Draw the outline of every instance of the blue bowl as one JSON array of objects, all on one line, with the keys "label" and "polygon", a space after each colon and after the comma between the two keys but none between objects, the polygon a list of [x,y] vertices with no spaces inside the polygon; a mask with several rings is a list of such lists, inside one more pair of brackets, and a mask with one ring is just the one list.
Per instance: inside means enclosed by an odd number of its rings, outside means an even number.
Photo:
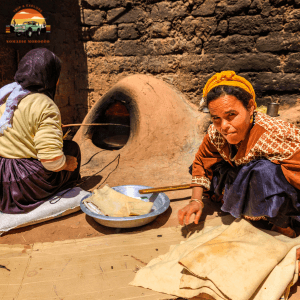
[{"label": "blue bowl", "polygon": [[149,202],[153,202],[153,206],[149,214],[142,215],[138,216],[122,217],[112,217],[99,214],[93,212],[87,208],[83,202],[83,200],[91,196],[92,195],[87,195],[81,200],[80,205],[82,211],[91,217],[97,222],[102,225],[109,227],[118,228],[129,228],[142,226],[149,223],[155,219],[159,215],[166,211],[170,205],[170,201],[166,194],[162,193],[158,193],[140,194],[138,190],[144,189],[148,189],[152,187],[137,185],[124,185],[120,186],[112,187],[114,190],[128,196],[133,197],[140,197],[142,201]]}]

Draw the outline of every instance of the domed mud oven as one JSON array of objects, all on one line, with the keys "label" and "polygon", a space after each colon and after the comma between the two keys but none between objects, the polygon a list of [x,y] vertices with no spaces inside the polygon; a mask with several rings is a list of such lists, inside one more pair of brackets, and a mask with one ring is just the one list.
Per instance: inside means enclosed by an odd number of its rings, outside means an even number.
[{"label": "domed mud oven", "polygon": [[[82,124],[98,123],[102,126],[82,126],[75,135],[74,140],[79,144],[82,154],[82,175],[91,175],[100,170],[120,155],[119,166],[109,178],[107,183],[111,185],[118,185],[133,184],[155,186],[189,183],[191,179],[188,169],[203,138],[207,127],[209,114],[200,113],[195,106],[189,103],[183,95],[164,82],[151,76],[141,75],[128,76],[116,84],[100,99],[95,104],[84,120]],[[105,173],[108,173],[116,167],[116,162],[101,174],[105,179]]]}]

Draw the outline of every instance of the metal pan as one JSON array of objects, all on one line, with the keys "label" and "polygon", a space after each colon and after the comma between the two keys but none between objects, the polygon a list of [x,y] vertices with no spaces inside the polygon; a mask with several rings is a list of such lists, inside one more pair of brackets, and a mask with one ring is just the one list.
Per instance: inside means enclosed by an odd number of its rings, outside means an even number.
[{"label": "metal pan", "polygon": [[122,186],[111,187],[116,191],[128,196],[136,198],[142,198],[140,199],[147,202],[149,201],[153,202],[153,206],[151,212],[147,214],[139,216],[121,217],[111,217],[103,215],[99,213],[94,212],[86,206],[83,202],[84,198],[85,199],[91,196],[89,194],[81,200],[80,205],[82,211],[91,217],[97,222],[102,225],[109,227],[118,228],[130,228],[142,226],[149,223],[155,219],[159,215],[166,211],[170,205],[170,201],[166,194],[162,193],[158,193],[140,194],[138,190],[152,188],[148,186],[134,185],[124,185]]}]

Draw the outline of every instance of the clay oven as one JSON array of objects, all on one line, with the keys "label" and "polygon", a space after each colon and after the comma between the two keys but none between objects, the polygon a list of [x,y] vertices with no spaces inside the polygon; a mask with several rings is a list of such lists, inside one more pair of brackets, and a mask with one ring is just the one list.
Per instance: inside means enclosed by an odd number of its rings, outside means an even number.
[{"label": "clay oven", "polygon": [[[120,154],[120,159],[118,167],[109,178],[107,182],[111,185],[133,184],[155,186],[189,183],[191,178],[188,169],[204,136],[209,116],[199,112],[197,107],[189,103],[182,94],[175,90],[168,84],[154,77],[145,75],[134,75],[125,78],[112,87],[93,107],[82,123],[101,123],[106,125],[100,126],[82,126],[73,139],[80,145],[82,153],[83,174],[91,174],[98,171],[110,162]],[[116,162],[104,171],[108,173],[116,166]],[[104,178],[106,174],[101,174]]]}]

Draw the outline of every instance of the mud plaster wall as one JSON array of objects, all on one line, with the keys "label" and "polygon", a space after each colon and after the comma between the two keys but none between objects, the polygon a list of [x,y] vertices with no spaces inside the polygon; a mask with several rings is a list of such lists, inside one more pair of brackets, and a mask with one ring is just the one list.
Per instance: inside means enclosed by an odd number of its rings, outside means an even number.
[{"label": "mud plaster wall", "polygon": [[[51,43],[45,47],[53,51],[62,59],[63,67],[59,85],[57,102],[62,112],[63,123],[81,122],[89,109],[105,92],[123,77],[138,73],[151,74],[166,81],[185,94],[190,101],[197,104],[201,97],[202,89],[207,79],[215,72],[232,69],[252,82],[256,91],[259,105],[267,103],[272,98],[292,106],[300,96],[299,88],[300,84],[300,0],[192,0],[170,1],[148,0],[70,0],[45,2],[41,0],[33,2],[42,8],[52,26],[50,37]],[[21,57],[30,49],[42,45],[5,45],[5,35],[1,30],[0,63],[0,86],[11,81],[17,66],[17,54]],[[5,24],[13,18],[11,11],[23,1],[13,1],[1,3],[0,20],[1,29],[5,32]]]}]

